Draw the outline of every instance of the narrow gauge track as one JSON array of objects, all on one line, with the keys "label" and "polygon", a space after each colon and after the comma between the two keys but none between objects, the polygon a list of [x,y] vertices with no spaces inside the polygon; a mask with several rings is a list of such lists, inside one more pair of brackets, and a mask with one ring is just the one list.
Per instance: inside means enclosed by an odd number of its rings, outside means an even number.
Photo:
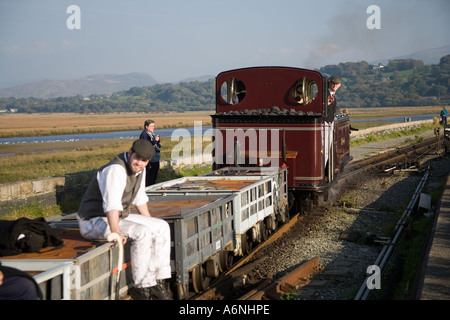
[{"label": "narrow gauge track", "polygon": [[[258,246],[248,255],[240,260],[212,283],[209,289],[196,295],[192,300],[222,300],[226,299],[257,300],[282,299],[285,294],[294,293],[301,287],[307,287],[311,277],[315,274],[320,272],[324,269],[319,263],[319,257],[315,257],[299,265],[278,279],[274,278],[272,274],[255,284],[248,286],[247,291],[239,296],[229,296],[233,292],[244,286],[246,275],[250,273],[259,265],[269,260],[267,256],[256,258],[259,252],[271,246],[297,224],[303,223],[316,213],[296,213],[288,222],[284,224],[266,241]],[[375,156],[349,164],[337,184],[337,188],[365,172],[388,172],[394,168],[407,169],[413,166],[420,168],[422,158],[431,153],[438,153],[440,146],[439,139],[431,138],[420,142],[397,148]],[[393,249],[394,241],[381,252],[376,262],[380,260],[384,263]],[[356,299],[366,298],[368,294],[363,282],[361,290]],[[400,221],[397,228],[401,232],[403,227]],[[417,190],[414,197],[416,202]],[[413,209],[408,208],[408,213]],[[395,238],[399,237],[398,233]]]},{"label": "narrow gauge track", "polygon": [[[389,260],[393,252],[397,249],[398,244],[405,235],[404,231],[408,225],[408,221],[414,212],[414,209],[420,198],[423,189],[427,181],[429,174],[429,170],[427,170],[423,176],[415,191],[409,204],[396,224],[394,228],[395,233],[394,236],[385,243],[379,255],[373,265],[378,267],[380,270],[380,277],[384,272]],[[368,300],[373,293],[373,289],[374,285],[369,275],[363,282],[358,292],[355,297],[355,300]]]},{"label": "narrow gauge track", "polygon": [[349,163],[343,173],[339,180],[339,183],[345,183],[350,178],[358,174],[372,170],[391,170],[395,167],[404,169],[413,166],[420,166],[420,159],[433,150],[436,151],[442,147],[439,138],[433,137],[424,140],[420,142],[414,143],[401,147],[399,147],[381,154],[354,162]]}]

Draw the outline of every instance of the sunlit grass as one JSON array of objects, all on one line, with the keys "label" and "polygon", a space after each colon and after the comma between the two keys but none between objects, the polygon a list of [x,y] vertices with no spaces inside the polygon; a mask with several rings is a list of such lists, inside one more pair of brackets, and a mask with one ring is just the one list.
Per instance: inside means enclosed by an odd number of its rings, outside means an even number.
[{"label": "sunlit grass", "polygon": [[[38,201],[29,204],[21,205],[11,207],[6,214],[1,215],[1,219],[6,220],[16,220],[23,217],[33,219],[42,217],[46,219],[67,213],[74,212],[78,209],[79,201],[63,201],[59,204],[47,205],[49,204],[42,204]],[[175,171],[168,167],[160,169],[156,183],[167,181],[185,176],[197,176],[211,171],[211,166],[193,166],[191,167],[182,168],[179,170]]]},{"label": "sunlit grass", "polygon": [[30,219],[41,218],[41,217],[46,219],[52,217],[59,215],[63,212],[62,211],[59,205],[43,205],[38,202],[33,203],[25,205],[21,205],[11,208],[8,213],[1,215],[1,220],[16,220],[20,218],[26,218]]},{"label": "sunlit grass", "polygon": [[416,136],[424,132],[435,129],[433,123],[428,125],[423,125],[420,127],[404,130],[402,130],[386,134],[370,134],[367,138],[355,139],[350,141],[350,147],[360,146],[367,143],[385,140],[394,138],[405,137],[405,142],[410,142],[411,140],[410,136],[414,136],[413,140],[418,141],[422,138]]},{"label": "sunlit grass", "polygon": [[49,114],[4,114],[0,115],[0,138],[55,135],[70,134],[99,133],[117,131],[123,131],[142,130],[145,119],[154,119],[156,124],[155,128],[158,129],[188,127],[193,126],[194,121],[201,121],[203,126],[211,125],[211,111],[189,111],[191,112],[149,113],[122,113],[100,114],[53,113]]},{"label": "sunlit grass", "polygon": [[[29,180],[92,170],[97,169],[111,160],[120,153],[129,150],[133,139],[118,139],[117,142],[96,147],[79,148],[75,150],[57,151],[49,153],[37,153],[17,154],[13,156],[8,156],[0,157],[0,183],[4,183]],[[161,159],[170,159],[172,150],[179,142],[167,138],[162,140],[163,146],[161,154]],[[203,139],[203,148],[211,143],[209,139]]]}]

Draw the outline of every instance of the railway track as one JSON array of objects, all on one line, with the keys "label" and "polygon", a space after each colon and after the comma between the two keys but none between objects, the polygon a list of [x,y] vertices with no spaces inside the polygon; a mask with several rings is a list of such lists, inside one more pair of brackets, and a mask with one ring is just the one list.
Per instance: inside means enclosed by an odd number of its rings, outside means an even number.
[{"label": "railway track", "polygon": [[[270,300],[287,299],[292,293],[295,297],[300,288],[307,288],[312,277],[325,269],[319,262],[319,255],[309,258],[293,267],[289,267],[290,271],[281,276],[276,276],[269,272],[266,277],[250,285],[246,284],[249,275],[259,266],[269,262],[271,258],[263,252],[272,246],[280,246],[277,242],[284,236],[288,238],[291,231],[299,225],[306,224],[304,220],[316,215],[320,216],[324,214],[314,212],[305,214],[298,214],[294,216],[266,241],[257,247],[249,255],[242,259],[228,271],[222,275],[211,285],[209,289],[192,298],[196,300],[225,300],[229,299],[246,300]],[[401,169],[409,169],[413,166],[421,167],[420,159],[429,154],[436,154],[439,146],[437,139],[433,138],[421,142],[388,151],[382,154],[350,164],[338,184],[340,186],[355,179],[365,172],[393,172],[394,168]],[[377,260],[373,259],[372,263],[376,265],[381,257]],[[236,295],[237,291],[241,292],[245,288],[243,293]],[[366,296],[367,292],[360,295]],[[363,282],[362,287],[367,282]],[[382,251],[391,251],[391,249]]]},{"label": "railway track", "polygon": [[431,151],[435,153],[442,152],[442,143],[439,138],[433,137],[424,140],[420,142],[415,143],[389,150],[384,153],[351,163],[347,166],[339,180],[339,184],[344,183],[349,179],[356,175],[369,171],[378,170],[392,170],[395,168],[399,168],[404,169],[413,166],[420,166],[420,160]]},{"label": "railway track", "polygon": [[[253,258],[257,253],[273,244],[298,222],[303,218],[299,213],[282,226],[264,242],[258,246],[248,255],[241,259],[226,272],[222,275],[211,285],[209,289],[194,297],[193,300],[221,300],[227,297],[231,289],[232,289],[238,285],[242,285],[242,276],[250,272],[254,267],[256,265],[267,258],[267,257],[252,261]],[[267,279],[257,291],[261,291],[266,287],[273,283],[273,279]]]}]

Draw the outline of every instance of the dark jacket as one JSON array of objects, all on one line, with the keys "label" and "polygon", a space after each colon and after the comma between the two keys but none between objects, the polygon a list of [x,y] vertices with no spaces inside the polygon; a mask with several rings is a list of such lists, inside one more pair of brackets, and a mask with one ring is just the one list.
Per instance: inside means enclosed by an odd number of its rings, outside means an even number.
[{"label": "dark jacket", "polygon": [[0,256],[16,255],[17,254],[29,252],[38,252],[43,248],[50,246],[60,246],[64,244],[63,240],[62,240],[48,224],[44,218],[37,218],[32,220],[27,218],[21,218],[15,221],[5,220],[0,220]]},{"label": "dark jacket", "polygon": [[155,149],[155,155],[150,161],[148,167],[150,167],[150,163],[153,162],[160,162],[161,153],[160,152],[161,146],[160,141],[156,140],[154,133],[150,132],[146,130],[143,130],[141,133],[139,138],[148,140],[151,142]]},{"label": "dark jacket", "polygon": [[[43,300],[43,294],[39,286],[34,278],[29,274],[25,272],[15,268],[4,266],[2,266],[0,261],[0,270],[3,274],[5,280],[6,278],[19,277],[23,277],[28,279],[34,283],[36,290],[36,294],[39,300]],[[1,297],[0,300],[5,299],[5,297]],[[1,291],[0,293],[0,298],[1,296]],[[1,285],[0,288],[1,290]]]}]

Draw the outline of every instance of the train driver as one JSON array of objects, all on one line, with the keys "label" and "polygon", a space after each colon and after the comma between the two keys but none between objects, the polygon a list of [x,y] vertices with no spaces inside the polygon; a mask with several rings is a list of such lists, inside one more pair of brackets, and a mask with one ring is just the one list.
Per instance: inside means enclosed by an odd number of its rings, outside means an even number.
[{"label": "train driver", "polygon": [[[332,145],[334,128],[334,120],[337,113],[338,113],[338,109],[335,95],[337,91],[341,85],[342,79],[337,76],[331,76],[328,81],[328,104],[327,113],[324,119],[324,135],[325,157],[325,168],[328,164],[328,160],[331,146]],[[332,168],[328,168],[329,171]]]}]

